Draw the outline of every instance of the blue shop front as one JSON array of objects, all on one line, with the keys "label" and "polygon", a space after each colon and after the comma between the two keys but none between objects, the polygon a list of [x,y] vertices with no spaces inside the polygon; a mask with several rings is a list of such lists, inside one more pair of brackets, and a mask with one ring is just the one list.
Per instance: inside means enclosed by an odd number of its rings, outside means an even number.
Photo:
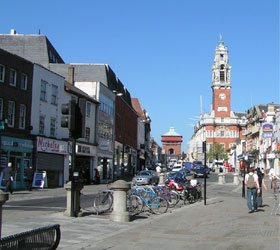
[{"label": "blue shop front", "polygon": [[13,169],[14,173],[14,189],[18,190],[26,188],[25,175],[25,171],[28,166],[32,165],[33,147],[33,141],[31,140],[12,137],[2,136],[1,139],[1,146],[0,169],[0,177],[2,180],[2,170],[6,167],[8,162],[12,162]]}]

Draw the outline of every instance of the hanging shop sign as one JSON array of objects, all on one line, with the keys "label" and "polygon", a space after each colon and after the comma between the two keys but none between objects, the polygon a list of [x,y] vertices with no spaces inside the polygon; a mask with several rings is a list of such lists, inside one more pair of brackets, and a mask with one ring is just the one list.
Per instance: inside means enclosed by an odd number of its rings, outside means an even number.
[{"label": "hanging shop sign", "polygon": [[267,123],[263,125],[262,128],[262,137],[265,138],[272,138],[273,136],[273,125],[268,123]]}]

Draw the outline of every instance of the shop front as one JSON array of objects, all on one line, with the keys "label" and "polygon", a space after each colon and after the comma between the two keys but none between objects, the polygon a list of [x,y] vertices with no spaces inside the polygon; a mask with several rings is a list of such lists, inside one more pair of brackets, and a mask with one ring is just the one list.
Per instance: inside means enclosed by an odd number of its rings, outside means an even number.
[{"label": "shop front", "polygon": [[109,183],[113,181],[113,147],[112,142],[105,140],[100,140],[99,146],[98,149],[97,170],[98,170],[100,177],[100,182],[103,183]]},{"label": "shop front", "polygon": [[94,182],[95,178],[95,173],[94,169],[95,169],[97,165],[96,148],[95,146],[79,143],[77,143],[76,150],[76,169],[78,170],[80,177],[82,180],[84,184],[90,184]]},{"label": "shop front", "polygon": [[0,165],[1,179],[2,177],[2,173],[3,169],[7,166],[8,162],[11,162],[14,173],[14,178],[15,180],[13,184],[15,190],[26,189],[26,176],[25,171],[29,165],[32,165],[33,148],[33,141],[31,140],[5,136],[1,136],[1,152]]},{"label": "shop front", "polygon": [[48,138],[40,137],[36,137],[37,140],[36,171],[46,171],[47,181],[47,187],[52,188],[58,187],[62,187],[64,183],[68,180],[69,174],[69,161],[68,146],[68,142]]}]

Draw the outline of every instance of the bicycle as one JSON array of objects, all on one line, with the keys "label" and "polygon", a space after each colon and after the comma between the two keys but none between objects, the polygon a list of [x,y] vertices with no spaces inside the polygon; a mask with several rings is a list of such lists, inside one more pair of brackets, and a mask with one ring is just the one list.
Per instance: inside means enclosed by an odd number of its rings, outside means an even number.
[{"label": "bicycle", "polygon": [[165,198],[161,196],[157,196],[155,192],[153,191],[151,187],[136,187],[135,186],[134,191],[137,196],[139,196],[143,203],[152,213],[160,215],[158,214],[161,214],[166,213],[168,209],[168,202]]},{"label": "bicycle", "polygon": [[[112,210],[113,202],[113,190],[103,190],[98,192],[98,193],[95,197],[93,203],[93,205],[97,213],[97,214],[106,213],[110,212]],[[137,196],[133,194],[128,193],[127,196],[127,210],[130,214],[130,215],[134,216],[142,212],[144,206],[142,200]]]}]

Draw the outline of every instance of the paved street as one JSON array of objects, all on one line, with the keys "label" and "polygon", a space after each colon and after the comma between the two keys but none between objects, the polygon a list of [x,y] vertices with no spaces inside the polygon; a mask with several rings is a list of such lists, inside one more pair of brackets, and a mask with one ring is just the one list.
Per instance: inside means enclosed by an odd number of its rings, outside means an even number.
[{"label": "paved street", "polygon": [[[33,211],[24,212],[22,217],[18,216],[6,218],[6,214],[11,213],[4,207],[3,215],[2,236],[5,236],[43,226],[57,223],[61,225],[62,238],[58,249],[112,249],[116,250],[137,249],[248,249],[264,249],[279,250],[279,216],[269,215],[275,202],[270,191],[264,194],[264,207],[258,212],[249,215],[245,199],[241,197],[241,185],[237,186],[230,184],[220,185],[215,182],[208,182],[207,191],[207,205],[201,202],[179,208],[160,216],[145,214],[128,223],[118,223],[110,221],[109,216],[88,215],[83,217],[75,218],[65,217],[62,212],[48,211],[31,212]],[[59,189],[41,190],[12,195],[8,204],[13,201],[29,198],[36,199],[40,196],[51,197],[65,195],[65,191],[61,188]],[[82,193],[88,195],[107,187],[104,185],[86,186]]]}]

